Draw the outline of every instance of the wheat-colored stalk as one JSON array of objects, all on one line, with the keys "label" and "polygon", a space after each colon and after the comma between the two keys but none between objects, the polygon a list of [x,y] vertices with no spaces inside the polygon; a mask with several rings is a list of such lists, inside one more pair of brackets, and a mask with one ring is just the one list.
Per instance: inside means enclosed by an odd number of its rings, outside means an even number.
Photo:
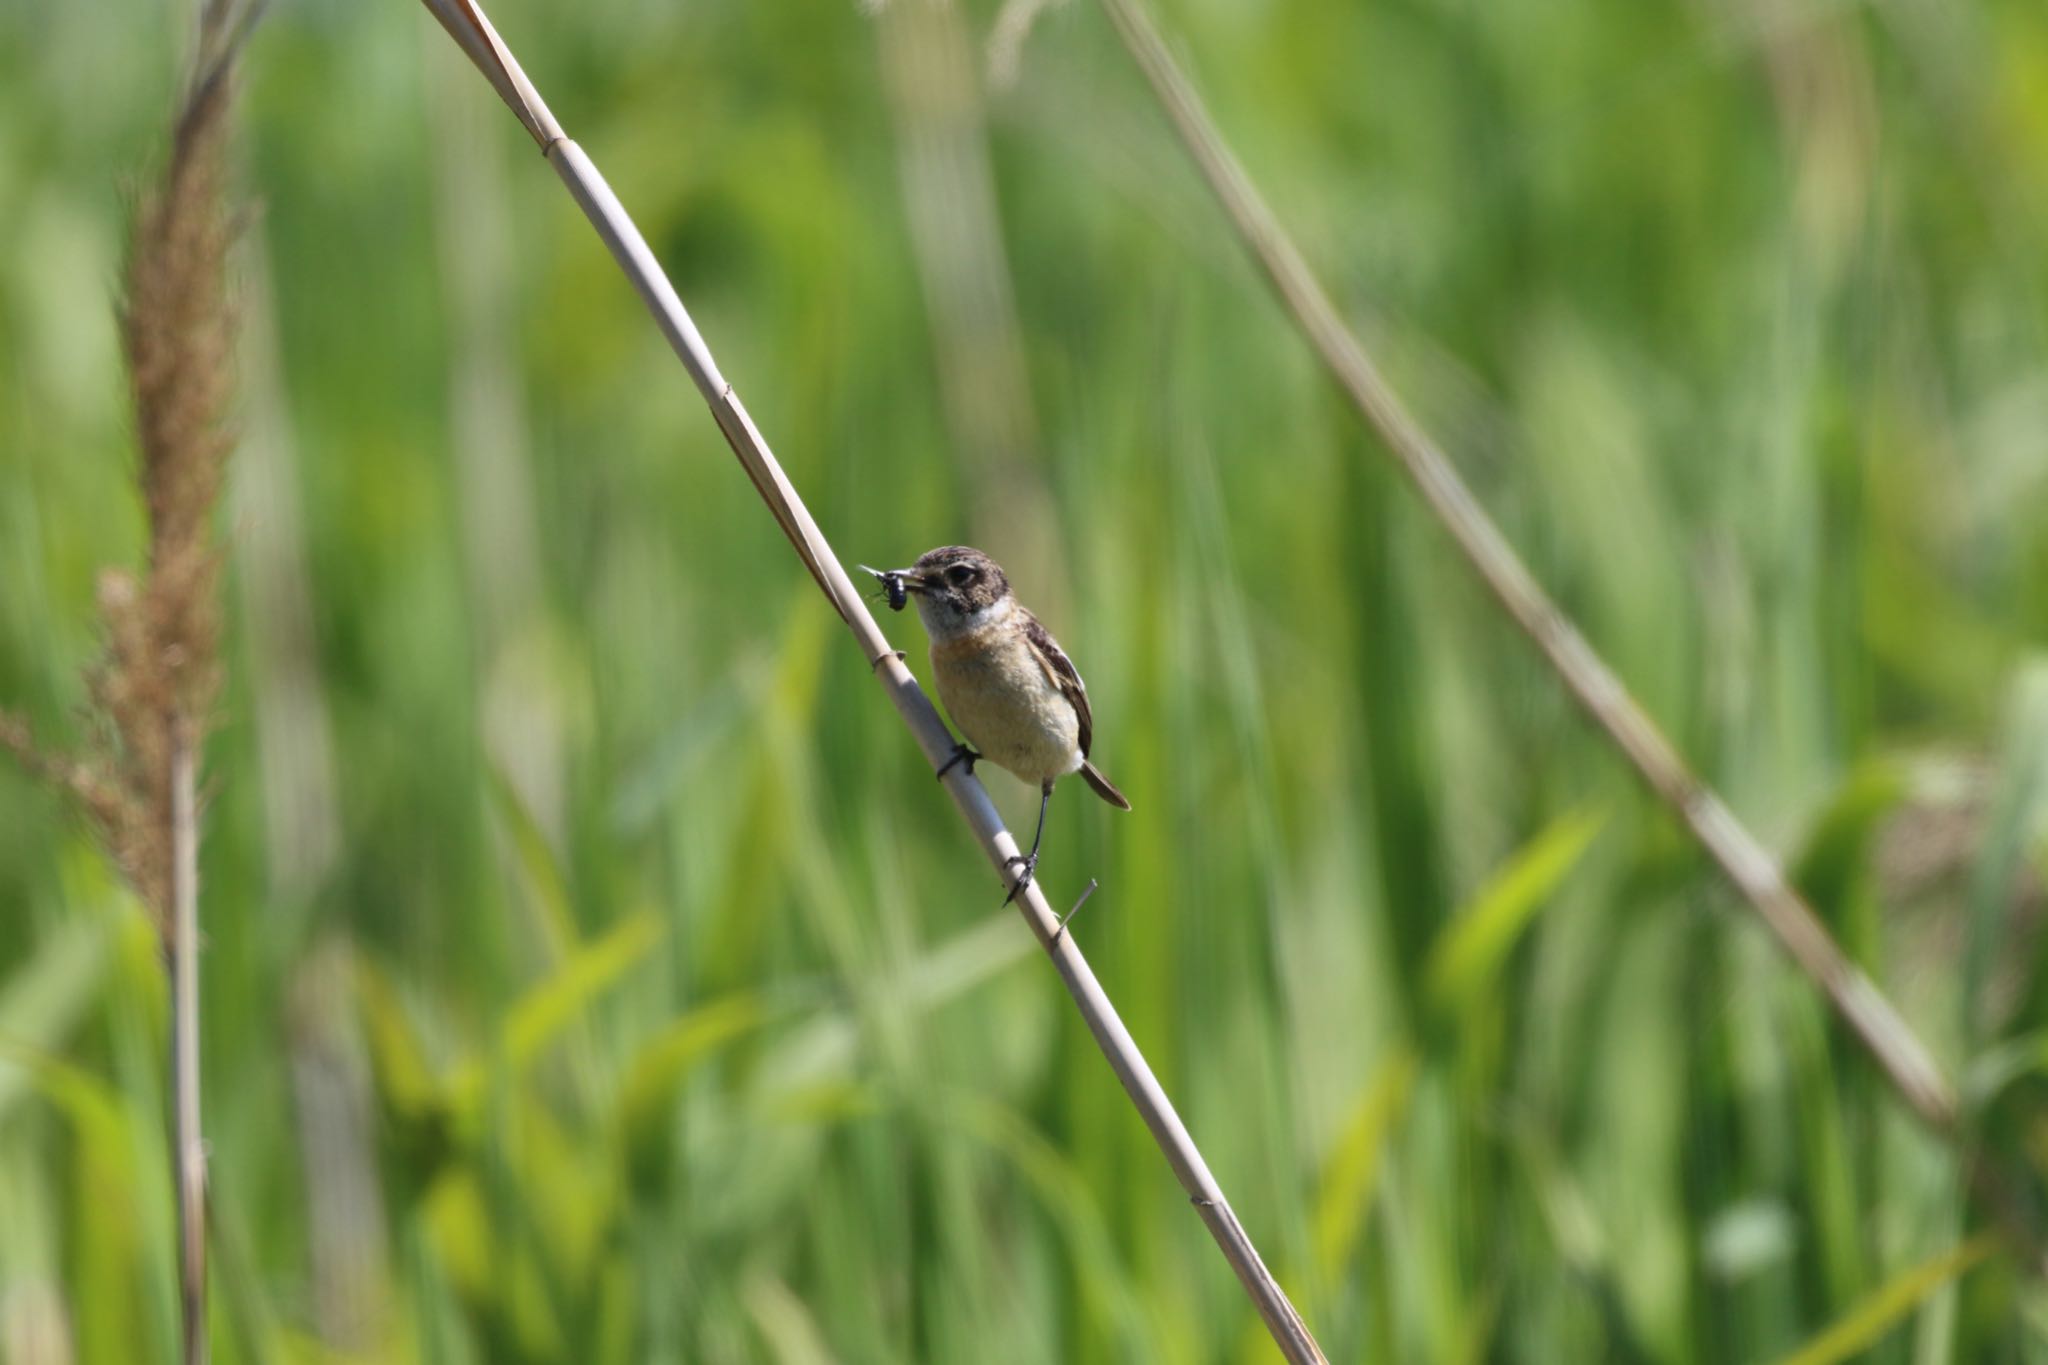
[{"label": "wheat-colored stalk", "polygon": [[[937,770],[952,754],[955,742],[923,690],[881,631],[711,353],[649,248],[588,156],[566,135],[474,0],[423,0],[525,126],[649,308],[756,488],[825,596],[841,616],[925,757]],[[1259,1256],[1179,1117],[1077,946],[1034,881],[1014,901],[1054,965],[1116,1076],[1287,1359],[1300,1365],[1324,1362],[1324,1357],[1295,1309]],[[1020,851],[978,779],[955,764],[942,782],[1000,877]]]},{"label": "wheat-colored stalk", "polygon": [[85,757],[66,757],[39,745],[22,719],[0,713],[0,742],[38,776],[70,795],[92,820],[108,852],[157,923],[171,981],[172,1174],[176,1201],[182,1360],[191,1365],[207,1360],[205,1156],[201,1120],[198,845],[200,753],[219,687],[218,554],[210,530],[232,440],[225,421],[232,384],[233,319],[226,291],[227,258],[236,227],[226,183],[234,66],[258,6],[234,0],[203,0],[192,73],[172,120],[169,155],[161,179],[140,204],[132,236],[119,324],[139,446],[136,475],[149,529],[143,572],[108,569],[101,577],[99,602],[106,640],[103,656],[87,675],[96,727]]},{"label": "wheat-colored stalk", "polygon": [[1305,260],[1217,129],[1189,78],[1175,62],[1140,0],[1100,0],[1113,25],[1238,234],[1323,362],[1510,617],[1529,636],[1574,697],[1677,816],[1842,1018],[1912,1111],[1936,1134],[1952,1134],[1958,1117],[1954,1088],[1923,1043],[1881,991],[1841,950],[1789,882],[1778,862],[1710,786],[1698,777],[1564,611],[1549,597],[1469,490],[1444,452],[1413,418],[1341,317]]},{"label": "wheat-colored stalk", "polygon": [[[1967,1187],[1981,1209],[2000,1224],[2010,1249],[2039,1275],[2048,1276],[2048,1248],[2030,1218],[2025,1177],[2000,1164],[1968,1128],[1949,1083],[1897,1011],[1845,957],[1787,882],[1779,866],[1712,790],[1699,781],[1565,615],[1555,607],[1472,497],[1443,453],[1410,416],[1348,328],[1216,127],[1188,77],[1176,63],[1140,0],[1102,0],[1105,9],[1210,189],[1311,344],[1510,615],[1532,637],[1569,689],[1681,819],[1851,1028],[1917,1118],[1957,1150]],[[1013,75],[1030,28],[1056,0],[1005,0],[991,43],[991,75]]]},{"label": "wheat-colored stalk", "polygon": [[171,974],[172,1021],[173,1159],[177,1209],[183,1361],[196,1365],[208,1359],[206,1245],[207,1230],[206,1161],[201,1113],[201,1086],[198,882],[197,725],[174,719],[170,758],[172,863]]},{"label": "wheat-colored stalk", "polygon": [[1873,981],[1848,958],[1788,880],[1780,864],[1709,785],[1699,778],[1565,613],[1550,599],[1479,504],[1442,450],[1412,417],[1338,313],[1296,246],[1230,149],[1139,0],[1101,0],[1125,47],[1141,70],[1196,165],[1306,338],[1511,618],[1524,630],[1580,704],[1675,814],[1777,938],[1798,969],[1819,989],[1912,1113],[1959,1157],[1965,1186],[1981,1210],[1997,1224],[2015,1258],[2048,1279],[2048,1246],[2035,1222],[2030,1178],[1985,1149],[1960,1107],[1954,1087],[1919,1037]]}]

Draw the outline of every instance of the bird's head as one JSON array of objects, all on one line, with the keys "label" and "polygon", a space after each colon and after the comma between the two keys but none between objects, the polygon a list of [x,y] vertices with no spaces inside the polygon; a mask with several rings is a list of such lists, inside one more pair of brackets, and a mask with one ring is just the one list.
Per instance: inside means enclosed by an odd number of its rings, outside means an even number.
[{"label": "bird's head", "polygon": [[1010,587],[1004,571],[988,556],[969,546],[945,546],[925,552],[911,568],[898,571],[902,584],[915,599],[928,632],[936,638],[971,629],[994,617],[1010,599]]}]

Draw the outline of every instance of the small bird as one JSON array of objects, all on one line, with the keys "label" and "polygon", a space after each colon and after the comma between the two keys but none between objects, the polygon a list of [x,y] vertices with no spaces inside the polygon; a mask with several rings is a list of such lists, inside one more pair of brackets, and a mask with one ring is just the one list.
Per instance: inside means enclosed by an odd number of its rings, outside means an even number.
[{"label": "small bird", "polygon": [[911,568],[875,574],[885,585],[894,607],[904,592],[914,597],[930,640],[934,680],[943,705],[966,740],[938,773],[985,758],[1041,788],[1041,808],[1030,854],[1011,860],[1022,865],[1005,905],[1029,883],[1036,868],[1050,796],[1057,778],[1077,771],[1102,800],[1128,811],[1129,801],[1089,759],[1094,727],[1086,689],[1075,666],[1044,626],[1013,596],[1006,573],[986,554],[964,545],[928,550]]}]

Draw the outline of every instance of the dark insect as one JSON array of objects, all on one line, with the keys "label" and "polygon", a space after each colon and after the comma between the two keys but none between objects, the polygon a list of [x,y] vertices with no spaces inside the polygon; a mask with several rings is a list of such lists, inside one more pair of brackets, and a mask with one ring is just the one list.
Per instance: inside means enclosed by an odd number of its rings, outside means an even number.
[{"label": "dark insect", "polygon": [[860,568],[878,580],[891,610],[900,612],[905,607],[907,600],[907,590],[901,571],[883,571],[873,569],[861,564]]}]

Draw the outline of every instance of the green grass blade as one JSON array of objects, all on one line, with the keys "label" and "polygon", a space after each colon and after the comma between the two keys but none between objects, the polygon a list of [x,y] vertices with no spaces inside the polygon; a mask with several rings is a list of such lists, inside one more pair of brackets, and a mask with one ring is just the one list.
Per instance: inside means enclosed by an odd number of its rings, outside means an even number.
[{"label": "green grass blade", "polygon": [[1420,1061],[1412,1045],[1400,1041],[1391,1046],[1375,1067],[1325,1165],[1321,1190],[1314,1209],[1314,1242],[1319,1283],[1332,1284],[1350,1256],[1372,1201],[1389,1136],[1405,1115]]},{"label": "green grass blade", "polygon": [[537,926],[549,964],[559,962],[575,949],[580,939],[566,876],[547,837],[507,776],[493,765],[490,774],[491,802],[503,825],[526,884],[535,913]]},{"label": "green grass blade", "polygon": [[1430,952],[1425,969],[1426,997],[1439,1014],[1448,1018],[1460,1014],[1491,985],[1519,936],[1575,865],[1601,829],[1605,817],[1588,812],[1576,812],[1560,818],[1529,843],[1481,889],[1469,906],[1444,930]]},{"label": "green grass blade", "polygon": [[[1988,1030],[2007,1022],[1985,1017],[1983,1006],[2000,953],[2011,948],[2015,933],[2013,920],[2023,899],[2016,890],[2029,858],[2039,846],[2037,813],[2048,790],[2048,663],[2037,663],[2021,672],[2016,681],[2003,743],[2004,753],[1968,894],[1969,939],[1964,959],[1964,1036],[1972,1042],[1984,1041]],[[2024,1022],[2037,1025],[2045,1021],[2038,1005]]]},{"label": "green grass blade", "polygon": [[647,956],[664,938],[667,929],[656,913],[647,910],[628,917],[597,941],[575,951],[542,983],[525,994],[508,1013],[500,1029],[499,1058],[515,1070],[522,1068],[582,1014],[586,1007]]},{"label": "green grass blade", "polygon": [[1776,1365],[1836,1365],[1873,1346],[1932,1293],[1986,1259],[1996,1248],[1996,1240],[1991,1234],[1981,1234],[1896,1276],[1856,1304],[1836,1322],[1799,1349],[1779,1361]]},{"label": "green grass blade", "polygon": [[631,1062],[615,1108],[615,1125],[625,1146],[627,1164],[638,1185],[650,1188],[658,1171],[665,1129],[661,1123],[679,1090],[698,1065],[730,1041],[758,1027],[768,1016],[768,1010],[755,995],[743,993],[712,1001],[673,1021],[640,1049]]},{"label": "green grass blade", "polygon": [[[10,976],[0,992],[0,1040],[47,1052],[59,1050],[104,984],[109,955],[108,920],[98,917],[77,917],[61,923],[44,936],[27,962]],[[5,1118],[10,1102],[20,1093],[20,1077],[0,1066],[0,1120]]]}]

